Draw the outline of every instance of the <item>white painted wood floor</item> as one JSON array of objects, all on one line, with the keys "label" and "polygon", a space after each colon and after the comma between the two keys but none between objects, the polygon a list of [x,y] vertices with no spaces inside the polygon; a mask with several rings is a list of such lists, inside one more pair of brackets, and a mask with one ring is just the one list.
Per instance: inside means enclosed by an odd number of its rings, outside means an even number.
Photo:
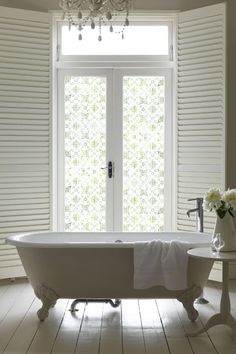
[{"label": "white painted wood floor", "polygon": [[[25,279],[18,279],[13,283],[6,281],[0,281],[0,353],[68,353],[91,354],[187,354],[191,353],[202,354],[220,353],[225,354],[236,354],[236,343],[233,339],[231,330],[227,327],[220,325],[197,337],[191,338],[186,337],[185,332],[199,329],[213,313],[218,312],[221,293],[220,284],[209,282],[204,293],[206,298],[211,302],[207,305],[197,305],[200,315],[199,319],[194,323],[189,322],[181,303],[176,300],[122,300],[122,305],[118,308],[113,308],[108,304],[77,304],[78,311],[73,315],[68,310],[72,301],[64,299],[58,301],[56,307],[52,309],[49,316],[45,322],[39,322],[35,313],[40,305],[40,301],[35,297],[31,287]],[[236,318],[236,281],[230,283],[231,290],[230,295],[233,314]]]}]

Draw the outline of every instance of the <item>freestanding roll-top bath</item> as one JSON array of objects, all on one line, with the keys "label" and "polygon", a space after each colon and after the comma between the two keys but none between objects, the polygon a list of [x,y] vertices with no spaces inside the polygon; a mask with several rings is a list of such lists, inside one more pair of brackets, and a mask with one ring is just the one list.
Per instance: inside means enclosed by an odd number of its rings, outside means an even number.
[{"label": "freestanding roll-top bath", "polygon": [[43,320],[47,317],[50,307],[54,306],[58,298],[79,298],[100,299],[109,298],[113,299],[144,298],[176,298],[182,302],[188,314],[189,319],[193,321],[197,318],[198,314],[193,305],[194,300],[200,295],[209,275],[213,262],[191,258],[188,261],[187,279],[188,287],[182,291],[169,290],[161,286],[157,286],[147,289],[133,289],[133,251],[135,242],[144,241],[150,241],[156,239],[166,241],[176,240],[189,242],[191,248],[209,246],[211,235],[200,233],[168,232],[159,233],[117,232],[94,232],[86,233],[49,232],[15,235],[8,238],[7,243],[16,246],[27,275],[37,297],[41,299],[43,306],[38,312],[39,319]]}]

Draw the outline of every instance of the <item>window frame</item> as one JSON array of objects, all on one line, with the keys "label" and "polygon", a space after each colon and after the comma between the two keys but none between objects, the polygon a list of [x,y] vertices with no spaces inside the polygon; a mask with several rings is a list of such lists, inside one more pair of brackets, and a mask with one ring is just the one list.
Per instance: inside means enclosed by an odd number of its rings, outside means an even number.
[{"label": "window frame", "polygon": [[102,58],[97,56],[97,60],[92,60],[91,56],[71,56],[69,61],[64,59],[60,54],[60,42],[58,42],[59,35],[58,32],[59,25],[62,21],[62,14],[53,12],[51,15],[52,37],[52,52],[51,56],[52,64],[52,69],[51,73],[52,79],[52,91],[53,99],[52,103],[53,121],[53,150],[52,154],[53,160],[53,173],[54,179],[53,192],[53,229],[58,231],[58,197],[60,189],[58,183],[58,154],[57,150],[58,142],[58,99],[58,74],[61,69],[79,69],[83,68],[92,69],[94,68],[99,69],[118,68],[122,69],[129,68],[138,68],[147,69],[151,68],[164,69],[170,69],[172,90],[171,88],[171,130],[170,134],[171,138],[171,146],[169,147],[170,157],[167,164],[171,165],[171,172],[168,176],[170,189],[168,191],[168,225],[164,225],[167,232],[175,229],[175,195],[174,191],[175,185],[175,171],[176,167],[175,162],[175,129],[176,103],[174,98],[176,90],[175,74],[176,70],[176,57],[175,53],[176,41],[177,11],[173,12],[159,11],[158,15],[147,11],[146,13],[142,13],[134,12],[130,14],[130,20],[138,22],[165,23],[169,23],[169,34],[170,46],[169,55],[164,58],[160,56],[136,56],[119,56],[119,61],[117,61],[117,56],[106,56],[107,61],[101,61]]}]

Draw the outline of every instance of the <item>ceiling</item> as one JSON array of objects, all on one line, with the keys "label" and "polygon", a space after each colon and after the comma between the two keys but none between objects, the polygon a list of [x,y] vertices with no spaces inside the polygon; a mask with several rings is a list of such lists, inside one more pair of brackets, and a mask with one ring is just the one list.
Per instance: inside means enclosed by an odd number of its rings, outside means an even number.
[{"label": "ceiling", "polygon": [[5,6],[17,8],[27,9],[37,11],[47,12],[49,10],[59,10],[58,1],[59,0],[39,0],[41,1],[35,0],[20,0],[22,1],[16,0],[0,0],[0,6]]},{"label": "ceiling", "polygon": [[[222,2],[224,0],[131,0],[132,9],[143,10],[149,10],[153,9],[162,10],[177,10],[177,9],[181,10],[204,6],[216,3]],[[0,0],[0,6],[4,6],[16,8],[28,9],[30,10],[46,12],[50,10],[59,10],[58,4],[59,0],[15,0]]]}]

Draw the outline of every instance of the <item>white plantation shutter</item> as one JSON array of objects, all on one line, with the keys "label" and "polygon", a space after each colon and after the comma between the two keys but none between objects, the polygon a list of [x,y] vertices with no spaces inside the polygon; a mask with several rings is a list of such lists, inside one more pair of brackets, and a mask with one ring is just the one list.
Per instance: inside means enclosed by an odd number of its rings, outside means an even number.
[{"label": "white plantation shutter", "polygon": [[50,230],[50,138],[49,107],[49,93],[50,89],[49,60],[50,32],[48,14],[0,7],[0,278],[5,278],[19,276],[24,274],[16,249],[4,243],[6,236],[11,234],[25,232]]},{"label": "white plantation shutter", "polygon": [[[177,41],[177,187],[177,230],[191,231],[196,229],[195,216],[193,213],[189,220],[186,215],[187,210],[195,207],[195,202],[188,202],[188,198],[202,197],[211,186],[224,189],[225,185],[225,3],[185,12],[179,14]],[[212,232],[215,220],[213,213],[205,212],[204,231]]]}]

